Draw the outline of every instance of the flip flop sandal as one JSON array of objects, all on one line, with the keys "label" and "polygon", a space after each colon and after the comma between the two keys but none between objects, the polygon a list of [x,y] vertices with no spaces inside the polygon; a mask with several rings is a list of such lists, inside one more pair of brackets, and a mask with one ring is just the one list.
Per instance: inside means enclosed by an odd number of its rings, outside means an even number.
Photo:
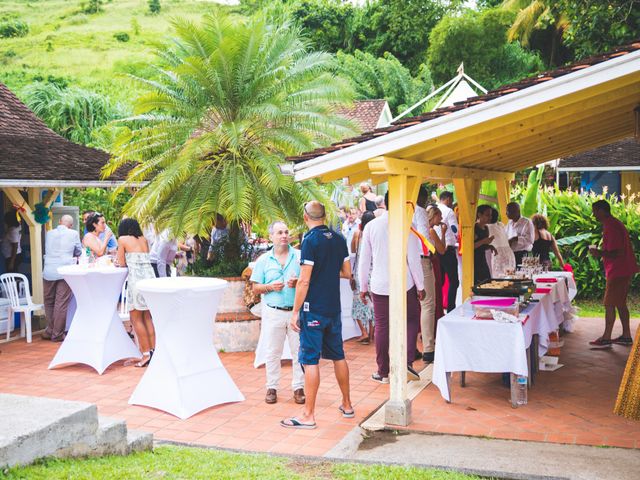
[{"label": "flip flop sandal", "polygon": [[339,409],[339,410],[344,418],[354,418],[355,416],[355,410],[347,411],[342,407],[344,406],[340,406]]},{"label": "flip flop sandal", "polygon": [[633,345],[633,338],[629,337],[620,336],[620,337],[613,339],[612,342],[619,345],[629,346]]},{"label": "flip flop sandal", "polygon": [[612,345],[612,340],[607,340],[600,338],[596,339],[596,340],[589,342],[589,345],[594,348],[610,348]]},{"label": "flip flop sandal", "polygon": [[[304,423],[295,417],[292,417],[287,419],[280,421],[280,425],[285,428],[302,429],[316,429],[316,423]],[[285,423],[289,421],[291,423]]]}]

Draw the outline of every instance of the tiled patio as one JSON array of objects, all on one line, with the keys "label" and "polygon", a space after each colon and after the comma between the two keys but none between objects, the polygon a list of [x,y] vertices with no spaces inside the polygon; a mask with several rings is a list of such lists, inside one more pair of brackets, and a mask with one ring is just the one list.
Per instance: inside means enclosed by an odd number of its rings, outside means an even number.
[{"label": "tiled patio", "polygon": [[[208,409],[184,421],[158,410],[128,405],[127,400],[144,371],[116,363],[100,377],[91,367],[76,365],[50,370],[46,369],[59,345],[35,337],[31,346],[20,340],[0,345],[0,392],[93,402],[97,404],[101,415],[125,419],[129,427],[153,432],[158,439],[257,451],[319,455],[325,454],[387,398],[388,386],[372,382],[369,378],[374,368],[374,348],[351,341],[345,344],[351,372],[352,396],[357,415],[355,419],[343,419],[338,412],[339,394],[330,362],[323,362],[321,371],[322,381],[318,402],[317,429],[297,431],[284,429],[277,424],[282,418],[300,412],[291,397],[289,363],[284,366],[279,401],[276,405],[264,404],[264,369],[253,369],[253,353],[221,353],[221,359],[246,398],[245,402],[224,405]],[[463,389],[455,382],[452,391],[454,404],[446,404],[432,384],[414,400],[411,430],[513,439],[640,448],[640,423],[614,416],[612,410],[629,348],[616,346],[610,351],[589,351],[587,342],[600,334],[603,319],[580,319],[575,333],[566,336],[560,362],[566,366],[555,372],[541,372],[533,389],[529,391],[529,404],[516,410],[510,407],[508,389],[502,386],[500,375],[467,373],[467,387]]]}]

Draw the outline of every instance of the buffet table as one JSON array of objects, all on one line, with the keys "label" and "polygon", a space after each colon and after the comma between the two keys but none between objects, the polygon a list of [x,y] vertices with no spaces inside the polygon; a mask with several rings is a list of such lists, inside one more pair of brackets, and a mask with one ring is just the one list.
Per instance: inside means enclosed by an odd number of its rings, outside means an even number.
[{"label": "buffet table", "polygon": [[243,396],[224,367],[213,344],[213,334],[216,311],[227,282],[222,279],[190,277],[167,277],[140,281],[137,285],[150,308],[156,333],[156,350],[150,363],[128,403],[153,407],[185,419],[204,409],[220,404],[245,400]]},{"label": "buffet table", "polygon": [[[557,278],[556,282],[546,283],[536,282],[539,289],[549,289],[548,293],[533,294],[534,301],[519,313],[525,318],[522,323],[500,323],[493,320],[483,320],[475,319],[473,309],[469,300],[438,320],[433,376],[432,381],[439,389],[443,398],[449,402],[451,398],[449,380],[451,372],[464,372],[469,371],[491,373],[510,372],[519,375],[530,377],[530,364],[535,363],[538,355],[544,355],[547,350],[549,333],[555,331],[565,320],[564,314],[570,295],[567,283],[563,278]],[[533,345],[534,361],[528,362],[527,349]],[[553,275],[545,274],[540,278],[551,278]],[[534,342],[535,337],[540,342]]]},{"label": "buffet table", "polygon": [[91,366],[101,375],[109,365],[118,360],[141,357],[140,352],[126,332],[117,311],[117,304],[122,287],[128,272],[127,268],[108,266],[69,265],[57,269],[73,292],[77,306],[66,337],[49,366],[50,369],[62,364],[81,363]]}]

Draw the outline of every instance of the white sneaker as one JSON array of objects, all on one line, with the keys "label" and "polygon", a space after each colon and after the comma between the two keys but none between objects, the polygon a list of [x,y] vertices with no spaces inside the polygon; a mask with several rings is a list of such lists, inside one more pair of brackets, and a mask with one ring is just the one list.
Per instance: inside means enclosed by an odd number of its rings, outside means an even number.
[{"label": "white sneaker", "polygon": [[371,379],[376,382],[383,384],[389,384],[389,378],[380,376],[378,373],[375,373],[371,375]]}]

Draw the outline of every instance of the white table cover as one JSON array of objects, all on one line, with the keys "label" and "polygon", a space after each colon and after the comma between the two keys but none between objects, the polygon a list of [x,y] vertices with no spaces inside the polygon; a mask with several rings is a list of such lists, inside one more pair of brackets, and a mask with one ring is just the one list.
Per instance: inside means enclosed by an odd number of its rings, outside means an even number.
[{"label": "white table cover", "polygon": [[121,289],[128,272],[126,268],[98,266],[72,265],[58,268],[58,271],[69,285],[74,295],[77,307],[68,333],[49,366],[50,369],[59,365],[71,363],[82,363],[91,366],[101,375],[109,365],[118,360],[141,357],[140,352],[126,332],[117,312],[117,304]]},{"label": "white table cover", "polygon": [[130,404],[143,405],[159,409],[185,419],[204,409],[220,404],[245,400],[244,397],[222,364],[213,343],[214,323],[217,307],[228,282],[220,279],[189,277],[169,277],[139,281],[138,287],[150,308],[156,332],[156,349],[152,360],[129,400]]}]

